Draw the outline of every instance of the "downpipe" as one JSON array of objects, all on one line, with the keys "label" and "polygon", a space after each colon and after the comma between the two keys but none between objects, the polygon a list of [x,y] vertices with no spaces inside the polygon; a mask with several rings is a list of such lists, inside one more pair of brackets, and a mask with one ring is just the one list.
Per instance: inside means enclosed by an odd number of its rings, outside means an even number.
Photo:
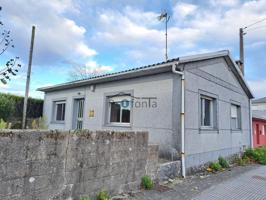
[{"label": "downpipe", "polygon": [[254,148],[253,143],[253,130],[252,115],[252,101],[250,98],[249,103],[249,109],[250,117],[249,115],[250,119],[249,118],[250,122],[250,148],[254,149],[252,148]]},{"label": "downpipe", "polygon": [[186,176],[185,158],[185,77],[184,72],[178,71],[177,72],[176,68],[179,64],[179,62],[177,62],[172,65],[172,72],[181,76],[181,114],[180,112],[181,118],[181,165],[182,177],[185,178]]}]

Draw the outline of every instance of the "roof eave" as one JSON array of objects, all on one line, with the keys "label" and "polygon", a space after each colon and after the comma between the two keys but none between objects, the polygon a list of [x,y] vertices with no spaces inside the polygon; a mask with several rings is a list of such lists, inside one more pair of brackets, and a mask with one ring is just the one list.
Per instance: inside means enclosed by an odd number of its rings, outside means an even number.
[{"label": "roof eave", "polygon": [[172,64],[176,62],[177,61],[171,61],[173,62],[163,63],[165,64],[156,65],[152,67],[140,69],[135,71],[127,71],[123,73],[113,74],[106,76],[90,79],[77,81],[71,82],[66,83],[53,86],[38,88],[37,91],[48,92],[50,92],[64,89],[68,89],[90,85],[101,83],[111,82],[114,81],[127,79],[140,77],[150,75],[166,72],[171,71],[172,69]]}]

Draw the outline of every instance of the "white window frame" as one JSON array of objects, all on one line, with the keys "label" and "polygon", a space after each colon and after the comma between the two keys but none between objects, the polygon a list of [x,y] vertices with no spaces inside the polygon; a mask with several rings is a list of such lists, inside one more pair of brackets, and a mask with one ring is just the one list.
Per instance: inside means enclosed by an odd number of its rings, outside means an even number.
[{"label": "white window frame", "polygon": [[[213,122],[214,114],[214,99],[210,97],[204,96],[202,95],[200,98],[200,118],[201,128],[206,129],[213,129],[214,127],[214,120]],[[205,106],[204,101],[201,100],[209,100],[210,102],[210,124],[209,126],[205,126],[204,124],[205,112],[204,113],[205,109]]]},{"label": "white window frame", "polygon": [[[231,115],[230,113],[231,128],[233,130],[241,130],[241,109],[240,105],[239,105],[232,103],[231,102],[230,111]],[[232,118],[237,119],[235,120],[237,124],[237,125],[234,126],[237,128],[232,128]],[[232,111],[232,107],[235,107],[236,111],[236,116],[231,116],[233,115]]]},{"label": "white window frame", "polygon": [[[131,105],[132,99],[130,95],[124,95],[122,96],[117,96],[111,97],[107,97],[108,105],[108,117],[107,122],[109,125],[118,126],[125,126],[127,127],[131,125],[132,117],[131,112],[132,114],[132,107]],[[121,105],[120,110],[120,119],[119,121],[121,122],[111,122],[111,103],[116,102],[122,102],[124,100],[128,100],[129,102],[130,117],[129,122],[122,122],[122,111],[127,109],[123,109],[123,108]]]},{"label": "white window frame", "polygon": [[[54,101],[54,108],[53,121],[58,122],[60,123],[65,122],[66,112],[66,101]],[[57,120],[57,112],[59,103],[60,104],[64,104],[64,120]],[[62,114],[61,112],[61,116],[62,118]]]}]

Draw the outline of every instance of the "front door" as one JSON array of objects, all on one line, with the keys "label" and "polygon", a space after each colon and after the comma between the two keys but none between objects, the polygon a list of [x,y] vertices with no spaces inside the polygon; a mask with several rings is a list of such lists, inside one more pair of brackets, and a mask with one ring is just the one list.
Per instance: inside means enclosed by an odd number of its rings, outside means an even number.
[{"label": "front door", "polygon": [[73,120],[73,129],[82,129],[83,125],[83,121],[84,105],[84,98],[80,98],[82,99],[75,99],[74,102],[73,117],[74,115]]},{"label": "front door", "polygon": [[259,124],[256,124],[256,134],[257,140],[257,144],[260,144],[260,133]]}]

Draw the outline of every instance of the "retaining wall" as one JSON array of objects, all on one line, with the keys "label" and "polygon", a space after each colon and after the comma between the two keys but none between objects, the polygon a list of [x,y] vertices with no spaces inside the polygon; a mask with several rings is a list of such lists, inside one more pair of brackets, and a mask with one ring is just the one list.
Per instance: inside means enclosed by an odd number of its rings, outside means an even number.
[{"label": "retaining wall", "polygon": [[158,148],[154,147],[152,151],[148,151],[148,132],[123,132],[103,131],[89,132],[91,131],[71,132],[26,130],[0,130],[0,200],[15,199],[26,200],[37,199],[41,200],[52,199],[78,199],[82,195],[90,195],[92,199],[94,195],[101,190],[105,190],[112,194],[118,193],[134,189],[139,186],[141,177],[147,172],[151,173],[154,166],[148,161],[150,157],[155,162]]}]

